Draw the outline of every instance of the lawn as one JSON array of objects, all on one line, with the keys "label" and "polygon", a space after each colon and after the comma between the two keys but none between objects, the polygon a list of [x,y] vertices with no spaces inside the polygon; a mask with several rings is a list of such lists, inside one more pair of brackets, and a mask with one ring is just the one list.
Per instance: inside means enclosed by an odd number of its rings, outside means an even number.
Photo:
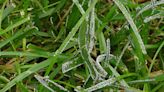
[{"label": "lawn", "polygon": [[0,92],[163,92],[164,88],[164,12],[164,0],[0,0]]}]

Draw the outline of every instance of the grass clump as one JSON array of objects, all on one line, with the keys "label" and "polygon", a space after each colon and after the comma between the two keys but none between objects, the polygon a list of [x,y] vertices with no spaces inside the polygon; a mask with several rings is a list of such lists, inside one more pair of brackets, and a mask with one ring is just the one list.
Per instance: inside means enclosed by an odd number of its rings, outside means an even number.
[{"label": "grass clump", "polygon": [[162,92],[164,88],[164,54],[164,35],[163,8],[164,0],[150,0],[152,1],[144,0],[145,1],[139,0],[1,0],[0,3],[1,8],[0,9],[0,92],[31,92],[35,91],[40,92],[71,92],[75,91],[80,92],[95,92],[99,91],[104,92],[122,91],[139,92]]}]

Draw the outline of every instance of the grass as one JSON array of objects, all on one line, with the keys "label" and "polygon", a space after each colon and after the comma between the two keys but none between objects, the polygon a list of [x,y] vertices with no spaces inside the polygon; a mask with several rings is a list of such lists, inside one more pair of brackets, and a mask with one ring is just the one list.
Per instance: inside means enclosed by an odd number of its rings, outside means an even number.
[{"label": "grass", "polygon": [[163,92],[164,86],[164,42],[164,33],[163,8],[164,0],[155,0],[142,2],[135,0],[67,0],[0,0],[0,79],[0,92],[31,92],[35,91],[38,92],[71,92],[75,91],[80,92],[95,92],[99,91],[104,92],[115,92],[119,91],[140,92]]}]

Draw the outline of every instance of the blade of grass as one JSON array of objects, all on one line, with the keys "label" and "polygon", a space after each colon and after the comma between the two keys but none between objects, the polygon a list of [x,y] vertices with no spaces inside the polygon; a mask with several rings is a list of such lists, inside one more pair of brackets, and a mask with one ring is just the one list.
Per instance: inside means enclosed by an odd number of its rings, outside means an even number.
[{"label": "blade of grass", "polygon": [[52,56],[53,54],[45,50],[40,47],[36,46],[32,44],[28,44],[27,47],[29,52],[34,53],[39,55]]},{"label": "blade of grass", "polygon": [[43,77],[42,77],[38,75],[34,75],[35,78],[46,88],[52,92],[57,92],[55,91],[50,87],[49,86],[47,81],[44,80],[47,78]]},{"label": "blade of grass", "polygon": [[12,25],[9,26],[4,30],[1,29],[0,32],[0,36],[7,32],[11,31],[13,28],[17,27],[26,22],[30,20],[30,19],[29,15],[28,17],[24,18],[19,21],[18,21]]},{"label": "blade of grass", "polygon": [[10,80],[5,77],[0,75],[0,81],[6,83],[8,83]]},{"label": "blade of grass", "polygon": [[[114,76],[119,77],[121,75],[109,64],[107,64],[107,66],[112,72]],[[120,81],[121,85],[122,85],[126,87],[130,87],[129,86],[126,82],[125,80],[122,80]]]},{"label": "blade of grass", "polygon": [[137,67],[141,67],[136,69],[138,69],[137,71],[141,73],[142,77],[144,76],[145,78],[147,75],[147,70],[145,56],[147,54],[144,44],[140,35],[138,31],[137,27],[134,22],[132,18],[127,10],[122,3],[118,0],[113,0],[118,7],[120,9],[124,16],[127,20],[129,23],[132,29],[132,33],[130,37],[131,37],[130,40],[132,40],[132,45],[135,51],[136,56],[137,54],[138,59],[137,63]]},{"label": "blade of grass", "polygon": [[[104,54],[107,50],[105,39],[104,35],[102,31],[106,26],[108,23],[112,18],[115,12],[116,8],[115,4],[109,11],[103,20],[102,23],[98,23],[100,24],[100,28],[99,26],[97,30],[96,29],[97,37],[99,42],[100,52],[102,54]],[[97,20],[98,20],[98,19],[97,18]]]},{"label": "blade of grass", "polygon": [[85,63],[83,62],[81,57],[77,57],[77,58],[72,59],[74,60],[68,61],[62,64],[62,72],[65,73],[75,68],[77,68],[77,67],[82,65],[83,64]]},{"label": "blade of grass", "polygon": [[152,68],[155,62],[155,60],[157,56],[161,50],[164,45],[164,41],[163,41],[157,50],[154,56],[152,61],[154,62],[151,62],[151,64],[149,68],[149,73],[151,73]]},{"label": "blade of grass", "polygon": [[[91,53],[94,47],[95,43],[95,6],[91,11],[90,15],[89,16],[89,20],[90,18],[89,23],[89,27],[88,32],[89,36],[88,41],[89,39],[88,45],[87,43],[88,47],[89,53]],[[89,3],[90,6],[91,4],[93,1],[94,0],[90,0]]]},{"label": "blade of grass", "polygon": [[53,70],[51,74],[49,74],[50,79],[54,79],[54,78],[58,73],[61,69],[62,68],[62,64],[58,64],[58,67]]},{"label": "blade of grass", "polygon": [[43,13],[47,13],[46,12],[44,8],[41,3],[37,0],[31,0],[34,2],[38,5],[43,12]]},{"label": "blade of grass", "polygon": [[4,9],[6,4],[8,1],[9,0],[5,0],[5,2],[3,4],[1,9],[0,10],[0,29],[1,31],[1,26],[3,18]]},{"label": "blade of grass", "polygon": [[154,1],[156,2],[152,4],[152,2],[151,2],[141,9],[138,13],[136,17],[143,13],[144,12],[156,6],[164,4],[164,0],[159,0],[161,1]]},{"label": "blade of grass", "polygon": [[162,18],[160,19],[164,18],[164,16],[161,14],[164,14],[164,12],[162,13],[158,13],[154,15],[147,17],[144,19],[144,22],[147,23],[155,19],[159,19]]},{"label": "blade of grass", "polygon": [[117,69],[117,68],[120,63],[122,57],[128,47],[130,43],[130,41],[128,41],[126,45],[124,47],[120,55],[116,64],[115,69]]},{"label": "blade of grass", "polygon": [[106,55],[105,54],[97,56],[95,65],[97,69],[98,70],[100,75],[105,78],[107,74],[108,74],[102,66],[100,62],[101,62],[105,59]]},{"label": "blade of grass", "polygon": [[40,83],[53,92],[55,92],[51,87],[50,88],[48,84],[50,84],[50,83],[59,88],[59,89],[64,91],[69,92],[68,89],[67,89],[55,82],[49,79],[50,78],[43,77],[39,75],[34,75],[35,77]]},{"label": "blade of grass", "polygon": [[86,41],[87,41],[86,36],[87,27],[87,23],[85,20],[81,26],[78,37],[78,42],[82,57],[84,60],[86,65],[89,70],[90,76],[91,74],[92,79],[95,79],[96,77],[96,72],[95,67],[93,61],[94,60],[92,60],[87,48]]},{"label": "blade of grass", "polygon": [[134,23],[132,18],[122,3],[118,0],[113,0],[115,3],[119,8],[124,15],[127,20],[128,21],[130,25],[133,30],[132,30],[134,35],[135,36],[131,38],[136,39],[137,39],[137,42],[135,42],[139,44],[138,45],[137,47],[139,47],[141,52],[144,54],[147,54],[146,50],[140,35],[136,26],[135,23]]},{"label": "blade of grass", "polygon": [[12,5],[8,6],[8,7],[4,9],[2,17],[2,21],[14,10],[15,6],[13,5]]},{"label": "blade of grass", "polygon": [[83,8],[79,2],[78,0],[73,0],[73,1],[76,5],[80,11],[80,12],[82,15],[86,13],[85,12]]},{"label": "blade of grass", "polygon": [[[38,57],[45,57],[46,58],[50,56],[50,55],[44,54],[40,55],[42,54],[39,54],[31,52],[26,52],[12,51],[2,51],[4,52],[0,52],[0,56],[21,56],[19,57],[25,56]],[[52,56],[53,55],[51,55],[51,56]]]},{"label": "blade of grass", "polygon": [[[46,13],[44,13],[40,12],[39,14],[39,18],[43,18],[48,16],[59,11],[65,4],[67,0],[60,0],[60,2],[55,8],[51,8],[46,10]],[[45,10],[44,7],[43,9]]]},{"label": "blade of grass", "polygon": [[84,90],[86,92],[90,92],[95,91],[104,87],[112,85],[116,80],[115,78],[110,78],[110,79],[103,81],[95,85]]}]

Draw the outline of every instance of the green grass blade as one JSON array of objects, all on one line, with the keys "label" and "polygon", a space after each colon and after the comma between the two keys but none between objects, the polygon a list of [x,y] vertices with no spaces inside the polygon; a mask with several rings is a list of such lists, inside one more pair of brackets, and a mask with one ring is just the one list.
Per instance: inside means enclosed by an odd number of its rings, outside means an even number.
[{"label": "green grass blade", "polygon": [[0,82],[8,83],[10,80],[3,76],[0,76]]},{"label": "green grass blade", "polygon": [[96,77],[96,74],[95,67],[93,63],[93,60],[92,60],[87,48],[86,41],[87,41],[86,36],[87,27],[87,23],[88,22],[84,21],[81,26],[79,33],[78,40],[79,47],[81,52],[82,57],[84,60],[87,67],[92,78],[93,79],[97,78]]},{"label": "green grass blade", "polygon": [[113,0],[115,3],[119,8],[122,12],[129,23],[131,27],[133,30],[134,35],[133,39],[137,39],[137,40],[136,44],[137,42],[139,46],[138,46],[143,54],[147,54],[146,50],[140,35],[136,26],[135,23],[134,23],[132,18],[122,3],[118,0]]},{"label": "green grass blade", "polygon": [[137,62],[136,60],[137,64],[136,62],[136,68],[139,73],[141,73],[141,75],[145,77],[146,75],[147,77],[147,72],[146,74],[147,70],[146,65],[145,55],[147,54],[144,44],[140,35],[138,31],[137,27],[134,22],[132,18],[125,7],[124,6],[119,0],[113,0],[118,7],[121,11],[129,23],[132,29],[132,33],[130,37],[131,37],[130,40],[132,41],[132,45],[134,49],[135,53],[137,57]]},{"label": "green grass blade", "polygon": [[46,12],[44,9],[44,8],[41,3],[37,0],[31,0],[36,3],[45,14]]},{"label": "green grass blade", "polygon": [[8,7],[4,9],[2,17],[2,21],[14,10],[15,6],[13,5],[9,6]]},{"label": "green grass blade", "polygon": [[4,52],[0,52],[0,56],[20,56],[20,57],[24,56],[37,57],[45,57],[46,58],[50,56],[46,54],[39,54],[31,52],[25,52],[11,51],[2,51]]},{"label": "green grass blade", "polygon": [[0,10],[0,31],[2,29],[1,26],[3,18],[4,9],[6,4],[8,1],[9,0],[5,0],[5,2],[3,4],[1,9]]},{"label": "green grass blade", "polygon": [[26,22],[30,20],[30,19],[29,15],[28,17],[24,18],[17,22],[12,25],[8,26],[5,30],[0,30],[0,36],[7,32],[11,31],[13,28],[17,27]]},{"label": "green grass blade", "polygon": [[[120,75],[109,63],[107,66],[112,72],[115,77],[119,77]],[[125,82],[127,81],[124,80],[122,80],[120,81],[123,86],[128,87],[130,86]]]},{"label": "green grass blade", "polygon": [[149,72],[150,74],[153,67],[154,63],[155,65],[155,60],[157,56],[161,50],[164,45],[164,41],[163,41],[157,50],[153,58],[153,62],[151,62],[151,64],[149,68]]}]

